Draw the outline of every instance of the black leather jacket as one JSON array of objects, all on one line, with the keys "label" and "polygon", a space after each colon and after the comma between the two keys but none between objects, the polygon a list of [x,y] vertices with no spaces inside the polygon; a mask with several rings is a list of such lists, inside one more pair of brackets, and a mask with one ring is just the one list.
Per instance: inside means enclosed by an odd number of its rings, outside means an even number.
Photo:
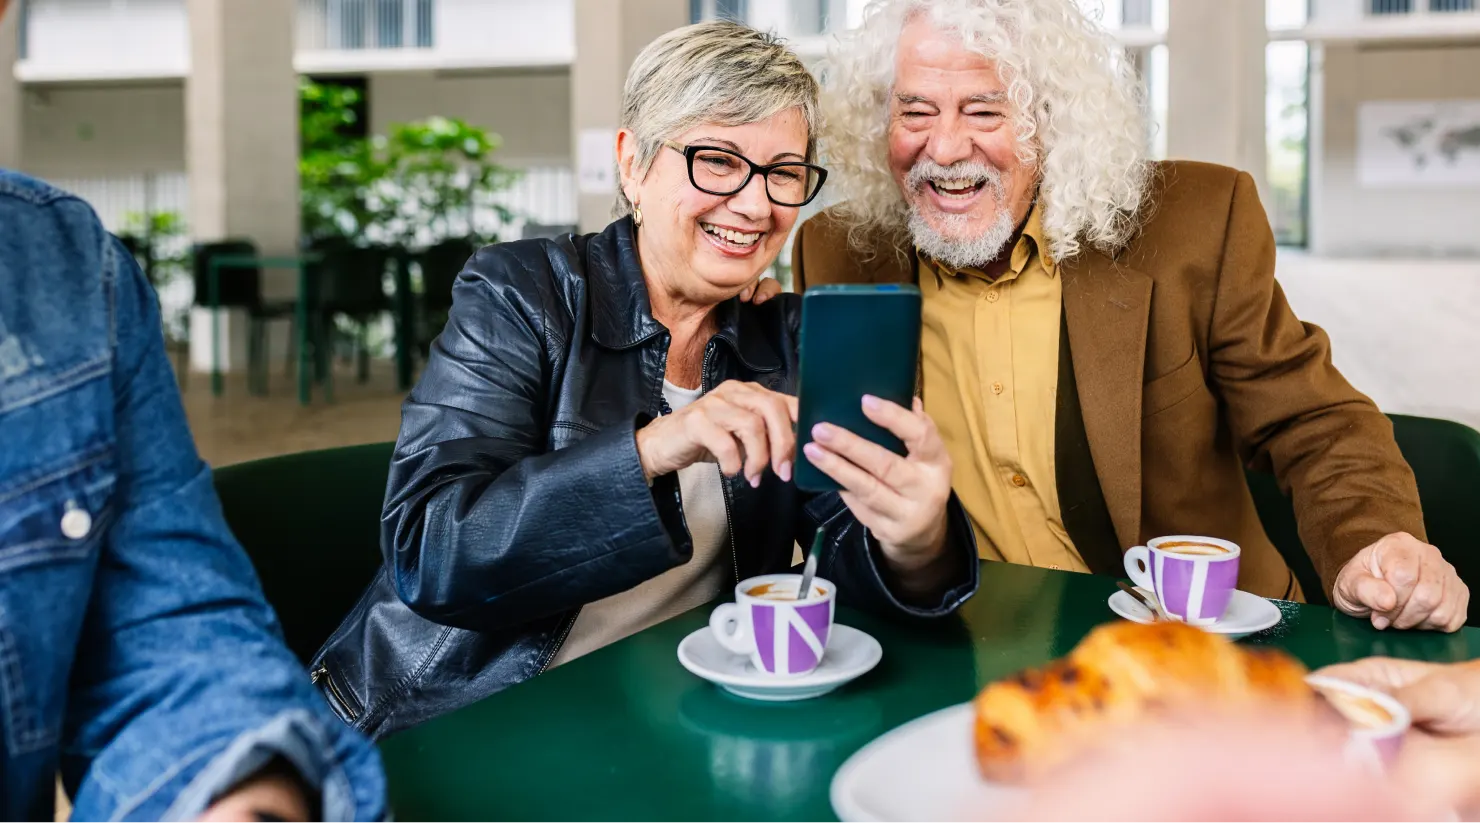
[{"label": "black leather jacket", "polygon": [[[406,401],[382,518],[383,566],[361,600],[315,658],[313,678],[342,719],[378,738],[468,704],[540,673],[551,663],[582,606],[630,588],[690,560],[693,548],[683,517],[676,473],[647,484],[636,452],[635,431],[658,414],[670,335],[651,315],[630,220],[623,219],[594,235],[505,243],[484,248],[471,259],[455,283],[453,309],[418,385]],[[959,572],[930,603],[906,603],[894,595],[876,543],[834,494],[809,495],[767,473],[758,490],[733,479],[723,483],[728,512],[733,580],[788,569],[795,540],[809,546],[816,528],[826,530],[819,574],[838,585],[840,602],[877,611],[929,617],[949,614],[976,590],[978,567],[971,526],[953,497],[950,507],[949,551],[959,557]],[[732,300],[718,308],[719,330],[705,350],[703,387],[729,380],[754,381],[781,392],[795,391],[800,298],[786,294],[757,307]]]}]

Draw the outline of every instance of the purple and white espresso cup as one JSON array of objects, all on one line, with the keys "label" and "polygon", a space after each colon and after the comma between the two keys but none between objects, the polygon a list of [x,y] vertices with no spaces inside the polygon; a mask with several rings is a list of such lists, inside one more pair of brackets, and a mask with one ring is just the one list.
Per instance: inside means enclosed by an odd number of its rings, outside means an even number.
[{"label": "purple and white espresso cup", "polygon": [[1320,675],[1311,675],[1305,679],[1349,722],[1350,729],[1344,755],[1349,763],[1382,771],[1393,765],[1401,748],[1403,738],[1411,724],[1411,714],[1405,706],[1388,694],[1347,681]]},{"label": "purple and white espresso cup", "polygon": [[1165,617],[1198,626],[1209,626],[1221,618],[1227,609],[1238,580],[1240,549],[1235,543],[1206,536],[1175,535],[1155,538],[1140,546],[1129,549],[1124,556],[1125,571],[1136,585],[1154,592]]},{"label": "purple and white espresso cup", "polygon": [[749,655],[756,671],[781,677],[798,677],[812,672],[821,663],[834,619],[836,589],[832,582],[815,577],[805,598],[796,599],[802,576],[795,574],[775,574],[751,578],[738,584],[735,591],[736,602],[723,604],[713,611],[710,621],[711,630],[720,644],[736,654]]}]

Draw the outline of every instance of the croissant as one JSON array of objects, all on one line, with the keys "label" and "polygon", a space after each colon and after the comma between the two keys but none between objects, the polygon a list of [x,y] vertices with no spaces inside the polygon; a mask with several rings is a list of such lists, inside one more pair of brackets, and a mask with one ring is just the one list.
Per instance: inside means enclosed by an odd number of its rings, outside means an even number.
[{"label": "croissant", "polygon": [[1310,711],[1317,705],[1315,691],[1305,682],[1306,670],[1300,663],[1279,650],[1241,647],[1225,638],[1181,623],[1163,621],[1151,624],[1119,622],[1095,628],[1068,656],[1038,669],[1030,669],[986,686],[975,700],[975,746],[980,771],[987,780],[1014,783],[1030,780],[1060,765],[1108,731],[1134,724],[1153,712],[1181,706],[1215,704],[1227,707],[1261,701],[1278,701],[1295,712]]}]

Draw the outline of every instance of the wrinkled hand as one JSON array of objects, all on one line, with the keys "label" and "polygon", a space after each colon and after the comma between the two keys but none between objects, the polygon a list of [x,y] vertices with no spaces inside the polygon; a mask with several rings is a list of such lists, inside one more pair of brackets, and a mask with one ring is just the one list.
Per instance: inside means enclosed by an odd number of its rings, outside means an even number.
[{"label": "wrinkled hand", "polygon": [[199,818],[203,821],[302,821],[313,819],[301,786],[289,775],[277,772],[269,772],[250,779],[215,801]]},{"label": "wrinkled hand", "polygon": [[861,403],[868,419],[899,437],[907,447],[908,456],[902,457],[851,432],[829,424],[818,424],[812,431],[813,441],[803,448],[812,465],[842,485],[841,497],[856,518],[874,534],[891,564],[905,572],[924,567],[942,556],[947,529],[946,507],[951,491],[952,462],[932,420],[923,410],[922,402],[916,397],[911,411],[883,399],[866,396]]},{"label": "wrinkled hand", "polygon": [[764,303],[783,292],[783,289],[779,281],[771,277],[763,277],[745,287],[739,295],[740,302],[751,302],[757,305]]},{"label": "wrinkled hand", "polygon": [[727,380],[681,410],[654,420],[637,432],[637,449],[643,470],[648,480],[677,471],[699,462],[714,462],[727,477],[743,474],[752,487],[757,487],[768,464],[781,480],[790,481],[795,452],[794,423],[798,415],[797,398],[775,392],[753,383]]},{"label": "wrinkled hand", "polygon": [[1427,629],[1456,632],[1467,620],[1469,592],[1452,565],[1445,560],[1438,549],[1403,532],[1385,537],[1360,551],[1340,570],[1334,588],[1333,605],[1348,615],[1369,618],[1374,628]]},{"label": "wrinkled hand", "polygon": [[1386,658],[1369,658],[1354,663],[1334,665],[1321,670],[1317,673],[1346,680],[1391,694],[1410,711],[1415,731],[1406,736],[1399,754],[1398,775],[1415,795],[1434,798],[1461,812],[1465,819],[1474,819],[1480,810],[1480,663],[1441,664]]}]

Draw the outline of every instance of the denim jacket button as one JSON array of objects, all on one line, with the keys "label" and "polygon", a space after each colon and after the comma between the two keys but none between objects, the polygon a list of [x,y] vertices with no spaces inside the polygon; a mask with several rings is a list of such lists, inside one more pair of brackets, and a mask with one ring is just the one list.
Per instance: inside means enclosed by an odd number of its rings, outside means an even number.
[{"label": "denim jacket button", "polygon": [[72,507],[67,510],[61,521],[61,529],[64,536],[72,540],[80,540],[88,535],[92,526],[92,519],[89,513],[79,508]]}]

